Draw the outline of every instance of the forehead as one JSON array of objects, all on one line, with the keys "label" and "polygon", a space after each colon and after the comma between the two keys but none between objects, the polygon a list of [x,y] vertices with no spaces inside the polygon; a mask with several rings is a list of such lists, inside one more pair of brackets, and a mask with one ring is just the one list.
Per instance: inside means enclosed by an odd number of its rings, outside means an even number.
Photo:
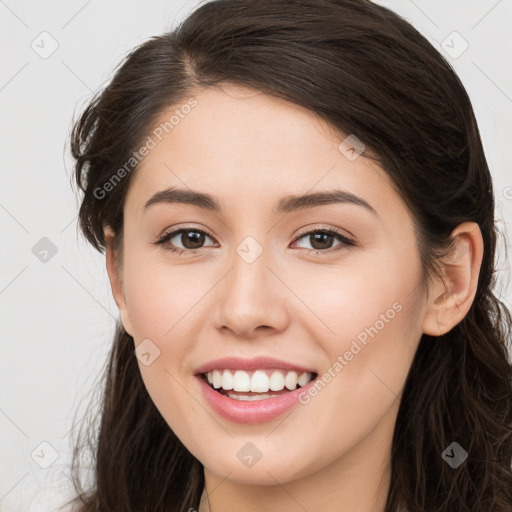
[{"label": "forehead", "polygon": [[261,205],[275,205],[278,198],[288,195],[298,195],[319,190],[342,189],[358,196],[364,196],[377,210],[380,196],[394,193],[385,172],[374,162],[361,156],[352,161],[340,150],[339,144],[345,137],[312,112],[300,106],[253,89],[229,85],[209,87],[190,95],[195,101],[193,108],[183,108],[187,104],[193,104],[186,97],[182,103],[170,106],[162,112],[150,135],[154,143],[138,166],[131,183],[126,203],[142,214],[145,202],[157,192],[168,187],[190,188],[215,195],[226,208],[236,205],[250,207]]}]

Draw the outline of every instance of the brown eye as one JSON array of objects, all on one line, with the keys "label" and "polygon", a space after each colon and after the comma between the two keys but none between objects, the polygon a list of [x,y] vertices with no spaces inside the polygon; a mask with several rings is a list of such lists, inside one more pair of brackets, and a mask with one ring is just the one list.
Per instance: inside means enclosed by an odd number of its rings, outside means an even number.
[{"label": "brown eye", "polygon": [[[193,252],[204,248],[205,237],[212,238],[208,233],[200,229],[194,228],[182,228],[165,234],[155,243],[163,246],[167,250],[180,254],[187,252]],[[336,230],[320,229],[302,233],[296,240],[309,239],[312,249],[305,249],[309,252],[313,252],[316,254],[330,253],[349,246],[356,246],[355,242]],[[333,246],[333,241],[337,239],[340,243]],[[175,238],[178,240],[171,242],[171,240]],[[176,246],[181,243],[182,247]]]},{"label": "brown eye", "polygon": [[314,248],[319,250],[324,249],[328,249],[331,247],[334,240],[334,236],[326,233],[316,233],[309,236],[311,241]]},{"label": "brown eye", "polygon": [[203,243],[205,238],[205,234],[197,231],[191,231],[187,230],[185,231],[181,231],[181,236],[180,240],[184,247],[188,249],[195,249],[200,248]]},{"label": "brown eye", "polygon": [[[194,228],[180,228],[182,229],[172,231],[162,236],[155,244],[162,244],[168,250],[175,252],[182,253],[188,251],[192,252],[202,248],[206,237],[210,238],[209,234],[202,230]],[[173,238],[177,238],[177,241],[170,243]],[[181,243],[183,247],[176,246],[177,243]]]},{"label": "brown eye", "polygon": [[[309,239],[312,249],[306,249],[310,251],[313,251],[319,254],[332,252],[344,247],[345,246],[354,246],[355,242],[341,233],[334,230],[321,229],[307,232],[298,237],[297,240],[305,239]],[[333,247],[333,240],[338,239],[340,243]]]}]

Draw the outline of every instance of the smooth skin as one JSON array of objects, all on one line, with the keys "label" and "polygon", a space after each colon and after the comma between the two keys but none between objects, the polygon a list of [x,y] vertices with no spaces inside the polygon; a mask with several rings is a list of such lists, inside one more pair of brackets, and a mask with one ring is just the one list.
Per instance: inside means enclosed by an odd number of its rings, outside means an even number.
[{"label": "smooth skin", "polygon": [[[475,295],[483,251],[481,232],[476,223],[463,223],[454,231],[456,252],[446,261],[444,279],[431,281],[429,293],[421,285],[421,268],[411,213],[390,184],[388,175],[374,162],[361,156],[352,161],[337,147],[343,139],[313,113],[301,107],[254,90],[225,84],[196,91],[197,105],[144,158],[132,179],[124,207],[123,265],[119,266],[112,247],[114,233],[106,226],[106,264],[113,294],[125,329],[134,339],[135,347],[148,338],[161,352],[148,367],[139,360],[141,374],[150,396],[168,424],[191,453],[204,465],[206,488],[198,512],[255,511],[278,512],[307,511],[383,512],[390,483],[390,447],[403,387],[422,333],[438,336],[452,329],[467,313]],[[219,417],[200,394],[193,370],[213,358],[234,355],[246,358],[267,355],[318,369],[320,377],[348,350],[358,335],[377,322],[397,302],[402,308],[306,405],[298,404],[286,415],[259,425],[241,425]],[[356,204],[328,204],[278,215],[275,207],[282,197],[343,188],[366,200],[377,213]],[[174,186],[216,196],[224,211],[215,213],[189,204],[157,203],[144,210],[144,204],[155,192]],[[154,244],[164,233],[183,228],[207,231],[202,244],[191,245],[179,233],[163,245]],[[236,250],[248,236],[262,248],[262,254],[249,264]],[[263,454],[257,463],[248,468],[236,455],[250,441]],[[334,236],[320,244],[314,236],[318,229],[337,229],[357,245],[347,246]],[[165,249],[171,245],[189,251],[179,255]],[[179,105],[174,105],[160,117],[163,123]]]}]

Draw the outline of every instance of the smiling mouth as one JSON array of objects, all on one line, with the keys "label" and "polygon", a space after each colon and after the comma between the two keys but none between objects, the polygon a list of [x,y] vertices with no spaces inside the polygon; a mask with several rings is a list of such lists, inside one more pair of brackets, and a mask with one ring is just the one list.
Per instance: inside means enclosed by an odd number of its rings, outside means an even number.
[{"label": "smiling mouth", "polygon": [[[246,401],[261,400],[289,393],[297,390],[315,380],[319,375],[315,372],[306,372],[300,375],[301,378],[297,379],[297,377],[287,375],[287,384],[283,385],[283,379],[278,376],[274,376],[275,378],[270,386],[265,385],[265,379],[263,378],[264,383],[259,387],[260,391],[248,391],[247,381],[245,387],[238,382],[234,383],[230,381],[227,386],[221,384],[217,381],[218,388],[214,386],[214,382],[210,382],[212,379],[212,372],[197,375],[212,389],[222,395],[233,399]],[[243,390],[235,390],[236,387]],[[287,372],[278,372],[282,374]],[[227,387],[232,389],[225,389]]]}]

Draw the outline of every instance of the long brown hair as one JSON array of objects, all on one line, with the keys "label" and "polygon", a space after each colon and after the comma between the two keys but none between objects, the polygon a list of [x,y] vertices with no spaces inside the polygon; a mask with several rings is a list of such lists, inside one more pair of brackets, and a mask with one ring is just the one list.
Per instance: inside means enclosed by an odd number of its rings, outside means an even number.
[{"label": "long brown hair", "polygon": [[[473,221],[479,224],[485,246],[475,299],[464,320],[440,337],[422,336],[407,379],[393,437],[391,486],[385,512],[403,507],[408,511],[509,512],[512,507],[512,369],[508,356],[512,316],[495,292],[498,229],[495,222],[493,187],[475,116],[467,93],[448,61],[411,25],[392,11],[366,0],[217,0],[204,3],[172,31],[150,39],[127,55],[108,85],[94,96],[72,128],[71,149],[75,162],[74,177],[83,197],[79,212],[79,226],[86,239],[100,252],[105,249],[103,226],[110,225],[116,234],[116,252],[122,257],[123,205],[136,165],[103,197],[97,191],[123,166],[149,133],[162,110],[185,101],[195,91],[224,82],[248,86],[305,107],[330,123],[341,134],[355,134],[371,151],[409,207],[416,224],[419,253],[426,274],[439,273],[438,262],[452,247],[450,233],[462,222]],[[82,423],[73,456],[73,480],[78,494],[75,501],[81,512],[129,512],[158,511],[181,512],[198,508],[204,484],[203,465],[191,455],[165,422],[145,389],[134,354],[134,341],[118,322],[111,353],[104,370],[98,417]],[[469,454],[464,463],[454,469],[443,460],[442,453],[455,441]],[[92,457],[93,480],[85,490],[80,481],[80,461],[87,449]]]}]

